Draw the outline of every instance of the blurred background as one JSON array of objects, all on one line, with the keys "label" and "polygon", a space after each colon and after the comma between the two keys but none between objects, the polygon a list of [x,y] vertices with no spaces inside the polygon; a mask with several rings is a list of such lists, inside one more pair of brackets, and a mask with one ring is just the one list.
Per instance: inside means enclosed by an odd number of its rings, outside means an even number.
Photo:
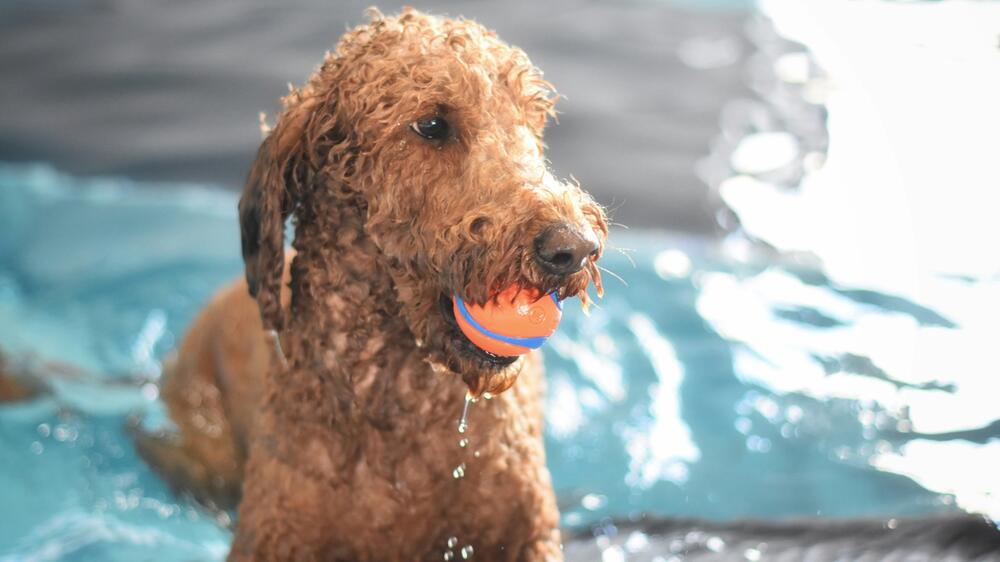
[{"label": "blurred background", "polygon": [[[546,135],[556,174],[574,177],[612,211],[616,227],[604,265],[622,279],[606,279],[608,295],[589,318],[572,309],[545,352],[549,378],[547,449],[566,528],[609,532],[613,520],[648,514],[712,519],[894,516],[969,511],[1000,520],[1000,356],[995,351],[1000,315],[997,133],[1000,129],[1000,5],[989,2],[896,2],[884,0],[556,0],[549,2],[425,1],[418,9],[478,20],[526,51],[562,95],[559,121]],[[122,426],[130,413],[143,412],[151,423],[164,422],[154,383],[162,363],[201,304],[224,282],[241,273],[234,201],[260,139],[258,113],[274,114],[289,82],[300,84],[347,27],[360,23],[369,1],[11,0],[0,2],[0,294],[0,348],[9,363],[36,366],[58,361],[101,376],[112,385],[66,379],[32,400],[0,406],[0,560],[218,560],[228,549],[226,522],[171,494],[137,456]],[[714,549],[720,545],[696,536],[686,548]]]},{"label": "blurred background", "polygon": [[[0,32],[5,37],[0,66],[12,78],[0,84],[0,154],[7,160],[45,161],[71,174],[124,176],[139,180],[197,182],[239,188],[259,143],[258,112],[274,112],[289,83],[301,84],[345,30],[363,21],[367,0],[271,2],[85,0],[70,2],[5,2]],[[559,125],[549,132],[550,157],[559,173],[574,175],[605,202],[619,209],[619,222],[705,233],[713,231],[713,204],[694,167],[718,132],[718,114],[727,100],[749,93],[740,63],[749,53],[749,42],[742,30],[750,3],[738,0],[717,0],[703,3],[595,2],[568,0],[540,4],[446,1],[417,6],[425,11],[474,18],[497,30],[506,41],[524,48],[565,98]],[[400,9],[401,2],[378,5],[386,13]]]}]

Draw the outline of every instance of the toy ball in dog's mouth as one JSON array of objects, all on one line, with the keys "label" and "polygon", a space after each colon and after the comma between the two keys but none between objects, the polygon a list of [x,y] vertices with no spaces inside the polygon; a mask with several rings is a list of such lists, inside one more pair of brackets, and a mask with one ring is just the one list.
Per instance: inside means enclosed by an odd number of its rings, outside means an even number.
[{"label": "toy ball in dog's mouth", "polygon": [[562,305],[555,293],[544,295],[538,290],[511,285],[482,306],[467,303],[457,295],[453,295],[454,316],[461,331],[470,341],[482,350],[494,355],[510,357],[523,355],[541,346],[555,331],[561,319]]}]

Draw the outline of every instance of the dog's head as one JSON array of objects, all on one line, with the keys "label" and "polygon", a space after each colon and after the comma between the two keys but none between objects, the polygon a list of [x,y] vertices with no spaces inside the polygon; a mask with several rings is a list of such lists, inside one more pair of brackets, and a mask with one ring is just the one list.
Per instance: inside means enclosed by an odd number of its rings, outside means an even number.
[{"label": "dog's head", "polygon": [[557,180],[546,167],[542,131],[553,112],[555,93],[523,52],[500,41],[494,33],[470,21],[434,18],[410,9],[393,18],[374,12],[370,23],[348,32],[304,87],[285,98],[286,108],[260,149],[240,205],[244,256],[250,291],[257,297],[265,324],[279,329],[283,320],[278,299],[282,265],[282,224],[288,215],[315,202],[336,200],[366,209],[365,227],[395,283],[401,313],[429,361],[460,373],[474,392],[501,392],[514,382],[520,366],[515,358],[493,356],[475,347],[456,328],[449,301],[453,293],[472,303],[483,303],[512,283],[587,301],[586,288],[593,282],[600,293],[600,276],[596,264],[608,233],[604,211],[576,184]]}]

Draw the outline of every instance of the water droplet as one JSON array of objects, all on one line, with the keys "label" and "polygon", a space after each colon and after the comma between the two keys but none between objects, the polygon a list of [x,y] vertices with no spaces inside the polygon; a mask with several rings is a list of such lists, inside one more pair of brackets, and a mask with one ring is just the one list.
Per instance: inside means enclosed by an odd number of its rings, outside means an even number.
[{"label": "water droplet", "polygon": [[460,419],[458,423],[458,429],[459,433],[465,433],[468,428],[468,416],[470,404],[474,402],[474,398],[471,394],[467,392],[465,398],[462,414]]},{"label": "water droplet", "polygon": [[37,430],[38,434],[43,437],[48,437],[50,434],[50,427],[47,423],[43,423],[37,426]]},{"label": "water droplet", "polygon": [[469,445],[469,440],[466,438],[461,438],[458,442],[459,446],[463,448],[467,447],[468,443]]},{"label": "water droplet", "polygon": [[43,445],[37,441],[33,441],[30,446],[30,450],[33,454],[40,455],[44,450]]},{"label": "water droplet", "polygon": [[474,548],[470,545],[467,545],[462,548],[460,552],[462,559],[467,559],[471,558],[474,552]]},{"label": "water droplet", "polygon": [[458,479],[465,477],[465,472],[466,466],[464,462],[457,467],[453,471],[453,478]]},{"label": "water droplet", "polygon": [[590,493],[581,498],[581,504],[586,510],[594,511],[603,508],[607,503],[607,497],[603,495]]},{"label": "water droplet", "polygon": [[714,552],[720,552],[725,549],[725,542],[722,538],[715,536],[708,538],[705,544],[706,548]]},{"label": "water droplet", "polygon": [[62,442],[69,441],[72,434],[71,428],[63,424],[61,424],[54,427],[53,434],[56,440]]},{"label": "water droplet", "polygon": [[448,545],[449,549],[456,547],[458,543],[458,540],[456,536],[453,536],[448,538],[447,543],[447,547]]},{"label": "water droplet", "polygon": [[159,390],[156,384],[152,383],[147,383],[141,387],[140,391],[144,398],[149,401],[154,401],[158,398],[159,394]]},{"label": "water droplet", "polygon": [[454,557],[454,553],[450,550],[449,550],[444,553],[443,559],[446,561],[451,561]]},{"label": "water droplet", "polygon": [[613,545],[602,549],[601,556],[602,562],[626,562],[626,556],[624,550],[619,545]]},{"label": "water droplet", "polygon": [[644,551],[649,545],[649,540],[647,535],[640,531],[633,531],[628,537],[624,545],[626,551],[630,553],[638,553]]},{"label": "water droplet", "polygon": [[473,454],[473,455],[475,458],[479,458],[480,456],[480,451],[475,451]]},{"label": "water droplet", "polygon": [[485,400],[490,400],[494,397],[493,396],[490,392],[484,392],[483,395],[482,395]]}]

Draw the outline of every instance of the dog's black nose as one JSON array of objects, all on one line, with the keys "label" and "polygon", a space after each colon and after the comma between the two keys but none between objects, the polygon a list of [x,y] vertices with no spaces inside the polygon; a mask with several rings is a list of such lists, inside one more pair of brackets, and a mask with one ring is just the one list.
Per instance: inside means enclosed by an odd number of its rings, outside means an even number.
[{"label": "dog's black nose", "polygon": [[584,267],[587,259],[598,251],[599,247],[595,236],[589,231],[584,233],[568,224],[563,223],[550,227],[535,239],[535,259],[544,270],[550,274],[566,276],[579,271]]}]

